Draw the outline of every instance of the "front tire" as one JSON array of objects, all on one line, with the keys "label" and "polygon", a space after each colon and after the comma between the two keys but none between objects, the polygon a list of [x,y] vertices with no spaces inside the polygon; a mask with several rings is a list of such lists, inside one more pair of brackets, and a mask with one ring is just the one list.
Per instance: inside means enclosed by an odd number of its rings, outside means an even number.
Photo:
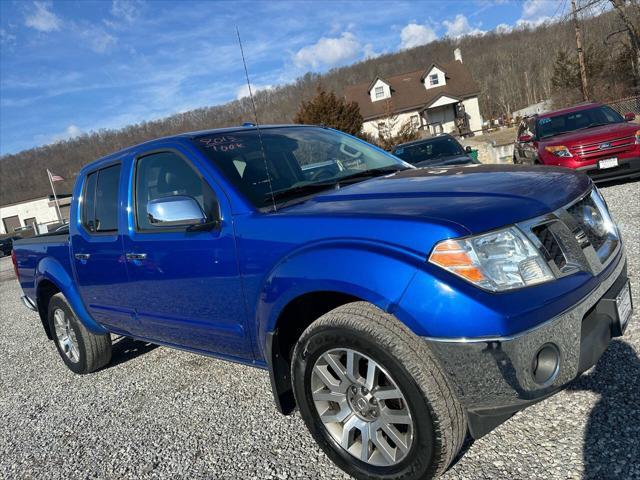
[{"label": "front tire", "polygon": [[48,316],[51,331],[58,351],[63,361],[72,372],[79,374],[85,374],[93,372],[108,364],[111,360],[112,348],[110,334],[98,335],[94,334],[87,330],[77,318],[71,307],[62,293],[58,293],[52,297],[49,303]]},{"label": "front tire", "polygon": [[305,330],[294,349],[292,371],[294,393],[302,416],[316,442],[339,467],[358,479],[411,480],[433,478],[444,472],[460,450],[467,431],[466,415],[425,344],[394,317],[366,302],[355,302],[337,308],[323,316]]}]

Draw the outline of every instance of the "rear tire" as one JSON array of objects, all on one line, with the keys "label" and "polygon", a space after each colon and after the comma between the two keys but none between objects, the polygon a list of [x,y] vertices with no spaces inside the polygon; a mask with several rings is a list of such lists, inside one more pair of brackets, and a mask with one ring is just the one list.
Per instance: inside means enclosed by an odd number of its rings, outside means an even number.
[{"label": "rear tire", "polygon": [[110,334],[98,335],[94,334],[87,330],[77,318],[71,307],[62,293],[58,293],[51,298],[48,309],[48,318],[51,332],[58,351],[63,361],[72,372],[79,374],[85,374],[93,372],[108,364],[111,360],[112,348]]},{"label": "rear tire", "polygon": [[[304,331],[294,350],[292,365],[293,389],[302,417],[315,440],[330,458],[344,471],[358,479],[415,480],[437,477],[445,471],[459,452],[467,431],[466,415],[443,374],[425,344],[396,318],[365,302],[356,302],[341,306],[322,316]],[[407,427],[398,420],[401,416],[405,422],[408,414]],[[376,366],[370,375],[372,362]]]}]

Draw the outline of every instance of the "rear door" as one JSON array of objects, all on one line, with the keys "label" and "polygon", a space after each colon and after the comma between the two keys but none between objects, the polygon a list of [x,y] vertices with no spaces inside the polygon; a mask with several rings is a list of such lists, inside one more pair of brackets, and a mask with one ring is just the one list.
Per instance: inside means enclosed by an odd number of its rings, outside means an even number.
[{"label": "rear door", "polygon": [[[130,307],[134,309],[148,339],[208,352],[244,358],[252,358],[253,354],[245,322],[246,314],[237,259],[233,227],[227,198],[218,186],[204,178],[198,166],[180,146],[169,149],[150,152],[137,156],[134,165],[133,185],[130,203],[133,207],[129,217],[129,233],[125,238],[125,253],[130,281],[130,290],[136,294],[131,299]],[[220,227],[210,231],[189,232],[185,227],[160,227],[150,223],[147,213],[148,201],[175,195],[190,196],[196,200],[209,220],[221,218]]]},{"label": "rear door", "polygon": [[84,179],[81,196],[78,203],[77,227],[71,237],[72,257],[77,284],[84,303],[95,320],[116,332],[136,334],[137,330],[133,311],[126,308],[128,289],[126,264],[124,260],[122,237],[119,232],[119,224],[124,210],[121,185],[122,167],[119,162],[88,173]]}]

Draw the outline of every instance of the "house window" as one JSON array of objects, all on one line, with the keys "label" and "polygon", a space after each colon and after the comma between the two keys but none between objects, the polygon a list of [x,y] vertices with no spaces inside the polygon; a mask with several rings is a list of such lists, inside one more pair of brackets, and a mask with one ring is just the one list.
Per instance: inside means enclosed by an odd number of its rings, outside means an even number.
[{"label": "house window", "polygon": [[386,122],[379,122],[378,125],[378,130],[379,134],[384,136],[387,133],[386,130],[387,129]]},{"label": "house window", "polygon": [[379,86],[375,87],[375,97],[376,99],[383,98],[384,96],[384,87],[382,86]]},{"label": "house window", "polygon": [[419,115],[412,115],[411,118],[411,124],[414,128],[418,128],[420,125],[420,120]]},{"label": "house window", "polygon": [[429,75],[429,82],[430,86],[434,86],[439,84],[438,73]]}]

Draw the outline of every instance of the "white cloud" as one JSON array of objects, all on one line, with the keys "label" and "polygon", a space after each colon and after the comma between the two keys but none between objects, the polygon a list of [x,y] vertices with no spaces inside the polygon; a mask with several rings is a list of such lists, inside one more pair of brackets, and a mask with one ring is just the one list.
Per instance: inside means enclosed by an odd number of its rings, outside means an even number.
[{"label": "white cloud", "polygon": [[11,45],[15,44],[16,36],[8,31],[4,29],[0,28],[0,44],[7,45]]},{"label": "white cloud", "polygon": [[42,144],[54,143],[64,141],[79,136],[85,132],[80,128],[74,124],[70,124],[64,131],[57,134],[51,135],[42,134],[36,135],[34,139],[37,143]]},{"label": "white cloud", "polygon": [[499,34],[505,34],[509,33],[513,30],[512,26],[505,23],[501,23],[494,28],[495,32]]},{"label": "white cloud", "polygon": [[[249,96],[249,88],[246,83],[236,89],[236,99],[240,99]],[[256,85],[252,83],[251,86],[251,90],[254,95],[257,91],[262,90],[268,90],[274,88],[273,85]]]},{"label": "white cloud", "polygon": [[466,16],[458,13],[453,21],[444,20],[442,23],[446,30],[446,36],[453,38],[457,38],[469,35],[481,35],[485,33],[484,31],[472,26]]},{"label": "white cloud", "polygon": [[415,23],[409,23],[401,30],[401,43],[400,47],[403,49],[411,48],[429,43],[436,40],[437,36],[434,30],[430,27]]},{"label": "white cloud", "polygon": [[350,60],[355,60],[362,52],[362,45],[352,32],[344,32],[340,37],[334,38],[323,37],[314,44],[303,47],[294,55],[293,60],[296,66],[300,68],[311,67],[309,68],[317,69],[322,66],[331,67]]},{"label": "white cloud", "polygon": [[42,2],[36,1],[33,4],[34,10],[29,11],[25,18],[25,25],[42,32],[48,32],[60,30],[62,22],[61,19],[49,10],[50,4]]},{"label": "white cloud", "polygon": [[130,24],[134,22],[139,16],[144,3],[139,0],[113,0],[112,2],[111,13],[114,17],[125,21]]},{"label": "white cloud", "polygon": [[99,53],[104,53],[110,50],[117,42],[117,38],[103,30],[99,29],[94,29],[92,30],[85,30],[82,35],[88,42],[89,46],[94,52]]},{"label": "white cloud", "polygon": [[546,22],[549,22],[553,20],[552,14],[559,13],[560,5],[550,2],[547,0],[527,0],[523,3],[521,17],[516,23],[517,28],[534,28]]}]

